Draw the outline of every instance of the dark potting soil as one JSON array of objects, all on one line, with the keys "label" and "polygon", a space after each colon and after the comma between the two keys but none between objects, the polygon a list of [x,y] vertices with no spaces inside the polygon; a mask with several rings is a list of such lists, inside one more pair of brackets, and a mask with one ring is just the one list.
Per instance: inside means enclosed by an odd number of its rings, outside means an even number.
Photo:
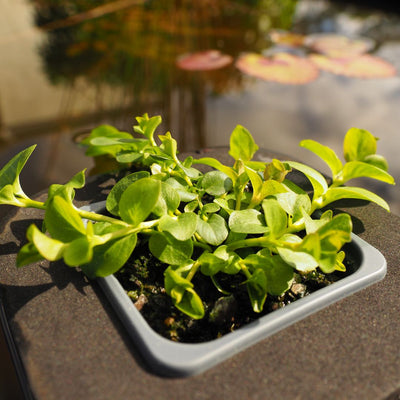
[{"label": "dark potting soil", "polygon": [[223,294],[217,290],[210,278],[198,273],[192,280],[197,292],[203,301],[206,314],[203,319],[197,320],[191,318],[181,312],[173,306],[171,299],[166,293],[164,287],[164,277],[163,273],[167,265],[162,263],[148,252],[147,246],[143,245],[136,247],[135,251],[126,265],[119,271],[115,275],[137,308],[150,326],[161,335],[174,341],[195,343],[213,340],[267,314],[285,306],[342,278],[354,270],[357,260],[352,258],[350,253],[346,252],[346,261],[347,272],[337,272],[330,274],[315,271],[303,275],[297,274],[291,287],[283,296],[274,296],[268,295],[262,313],[256,313],[252,309],[244,282],[245,278],[238,274],[234,275],[218,274],[215,278],[219,284],[229,295]]}]

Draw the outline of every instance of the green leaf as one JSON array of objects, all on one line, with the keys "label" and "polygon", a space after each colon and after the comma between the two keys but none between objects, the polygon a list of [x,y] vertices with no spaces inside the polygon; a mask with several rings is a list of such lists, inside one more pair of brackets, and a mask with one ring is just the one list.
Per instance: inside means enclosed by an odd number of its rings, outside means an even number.
[{"label": "green leaf", "polygon": [[149,177],[150,176],[149,172],[145,171],[139,171],[128,175],[123,178],[114,185],[111,190],[107,197],[106,203],[106,207],[107,211],[116,216],[119,216],[119,203],[122,195],[125,190],[134,182],[140,179]]},{"label": "green leaf", "polygon": [[77,211],[72,204],[60,196],[54,196],[49,202],[46,209],[44,221],[46,228],[52,237],[65,243],[70,242],[81,237],[87,233],[83,222]]},{"label": "green leaf", "polygon": [[[317,247],[314,247],[313,251],[319,251],[319,240],[317,235],[308,235],[307,243],[304,250],[301,248],[302,244],[302,239],[296,235],[286,234],[281,238],[282,242],[282,246],[277,247],[278,252],[284,262],[291,266],[297,270],[303,272],[309,272],[317,268],[319,264],[312,255],[307,252],[311,243],[311,240],[316,240],[312,243]],[[285,241],[290,245],[285,247],[283,241]],[[292,246],[296,244],[299,246]]]},{"label": "green leaf", "polygon": [[363,160],[363,162],[370,164],[376,167],[385,171],[388,171],[389,168],[387,160],[383,156],[375,154],[371,154],[373,155],[366,156]]},{"label": "green leaf", "polygon": [[190,239],[196,231],[198,219],[198,215],[192,212],[188,212],[179,215],[178,217],[172,217],[168,215],[164,215],[159,222],[159,228],[163,231],[168,232],[178,240],[183,241]]},{"label": "green leaf", "polygon": [[130,139],[118,138],[96,137],[90,141],[91,147],[87,150],[86,154],[92,156],[106,155],[107,154],[112,156],[116,158],[120,153],[125,153],[129,151],[131,153],[138,153],[142,150],[148,145],[148,141],[143,139]]},{"label": "green leaf", "polygon": [[264,249],[255,254],[248,255],[244,261],[246,265],[251,265],[255,269],[262,269],[266,275],[267,279],[267,292],[272,295],[277,296],[283,295],[290,288],[294,278],[294,270],[291,266],[284,262],[280,256],[271,254],[269,249]]},{"label": "green leaf", "polygon": [[220,211],[221,207],[215,202],[211,203],[208,203],[204,205],[201,211],[202,214],[210,214],[215,213],[219,211]]},{"label": "green leaf", "polygon": [[32,224],[27,231],[27,236],[29,240],[36,248],[39,254],[44,258],[50,261],[55,261],[61,259],[63,255],[64,250],[66,246],[65,243],[50,237],[41,232],[36,226]]},{"label": "green leaf", "polygon": [[108,125],[102,125],[92,130],[89,136],[80,143],[87,146],[86,155],[94,157],[101,155],[108,154],[115,156],[121,149],[121,145],[117,142],[112,143],[110,142],[102,142],[101,139],[133,139],[132,135],[126,132],[122,132],[112,126]]},{"label": "green leaf", "polygon": [[20,206],[23,206],[23,203],[19,201],[18,197],[21,198],[28,198],[21,188],[19,176],[22,170],[30,156],[37,145],[33,145],[17,154],[0,170],[0,202],[3,204],[8,204]]},{"label": "green leaf", "polygon": [[214,203],[216,204],[228,214],[230,215],[235,209],[234,210],[235,202],[235,201],[233,197],[231,198],[225,197],[227,198],[218,198],[214,199]]},{"label": "green leaf", "polygon": [[54,184],[49,187],[48,193],[48,197],[45,203],[46,206],[54,196],[60,196],[64,198],[67,202],[72,202],[75,196],[75,189],[82,189],[85,185],[85,173],[86,169],[81,171],[74,175],[72,179],[64,185]]},{"label": "green leaf", "polygon": [[105,137],[101,136],[99,137],[94,138],[89,142],[93,145],[101,147],[114,146],[120,146],[123,144],[128,148],[136,149],[136,144],[139,143],[147,144],[147,141],[131,138],[125,138],[115,137],[117,138]]},{"label": "green leaf", "polygon": [[224,218],[217,214],[213,214],[205,221],[199,217],[197,225],[197,231],[200,236],[208,243],[215,246],[219,245],[226,239],[228,235],[228,231],[225,220]]},{"label": "green leaf", "polygon": [[204,317],[205,313],[203,304],[200,298],[193,288],[193,284],[178,273],[172,268],[170,267],[165,270],[164,275],[165,288],[168,295],[172,298],[174,306],[181,311],[194,319],[200,319]]},{"label": "green leaf", "polygon": [[336,252],[340,250],[344,244],[351,241],[352,222],[350,215],[343,213],[337,215],[330,221],[325,224],[319,228],[317,232],[320,238],[320,243],[322,251],[329,251],[331,250]]},{"label": "green leaf", "polygon": [[351,179],[362,177],[367,177],[373,179],[379,180],[390,184],[394,184],[394,178],[384,170],[373,165],[365,162],[359,161],[351,161],[346,163],[343,169],[341,176],[341,182],[342,184],[346,182]]},{"label": "green leaf", "polygon": [[189,167],[184,167],[183,165],[178,163],[178,167],[182,172],[183,170],[183,176],[185,175],[191,179],[192,180],[197,180],[202,176],[201,172],[197,169],[193,167],[187,168]]},{"label": "green leaf", "polygon": [[93,234],[97,236],[105,235],[105,234],[121,230],[121,225],[117,224],[113,224],[109,222],[97,222],[91,226],[93,226]]},{"label": "green leaf", "polygon": [[162,216],[171,213],[175,212],[179,206],[180,202],[180,196],[176,189],[175,189],[170,185],[164,182],[161,182],[161,191],[156,203],[152,211],[152,213],[158,216]]},{"label": "green leaf", "polygon": [[197,168],[193,167],[192,168],[193,162],[193,156],[189,156],[184,159],[182,163],[178,160],[179,161],[177,164],[179,168],[183,171],[186,176],[193,180],[197,180],[203,175]]},{"label": "green leaf", "polygon": [[262,205],[267,225],[270,229],[270,233],[273,237],[278,238],[284,233],[287,228],[288,221],[287,212],[283,209],[275,198],[269,198],[262,201]]},{"label": "green leaf", "polygon": [[222,270],[225,266],[226,262],[226,260],[220,258],[215,255],[215,254],[207,252],[203,252],[201,256],[199,257],[198,261],[201,265],[201,273],[207,276],[212,276],[216,274]]},{"label": "green leaf", "polygon": [[162,118],[160,116],[156,116],[149,118],[147,113],[141,117],[137,117],[136,119],[139,125],[134,126],[134,131],[137,133],[142,134],[148,138],[152,142],[154,142],[154,133],[157,128],[161,123],[162,122]]},{"label": "green leaf", "polygon": [[275,197],[282,208],[286,213],[292,217],[292,221],[295,222],[303,218],[303,210],[308,214],[311,210],[311,202],[309,196],[306,194],[299,194],[292,192],[287,192],[283,193],[279,193],[275,195]]},{"label": "green leaf", "polygon": [[119,139],[123,138],[124,139],[132,139],[133,137],[130,133],[124,132],[119,131],[118,129],[110,125],[104,124],[93,129],[88,137],[85,138],[81,143],[85,145],[89,145],[92,140],[92,139],[102,137]]},{"label": "green leaf", "polygon": [[289,164],[288,163],[284,163],[279,160],[275,159],[274,158],[271,162],[266,165],[264,172],[264,177],[265,181],[272,180],[279,182],[283,182],[285,179],[286,175],[290,172],[291,172],[291,168]]},{"label": "green leaf", "polygon": [[346,243],[351,241],[351,235],[352,225],[350,216],[347,214],[339,214],[324,224],[315,232],[307,235],[302,239],[294,235],[285,235],[286,244],[278,248],[278,252],[285,262],[302,272],[308,272],[319,266],[323,272],[330,273],[334,271],[338,265],[337,260],[337,253],[342,247]]},{"label": "green leaf", "polygon": [[257,234],[261,234],[269,231],[269,229],[266,225],[264,217],[262,213],[254,209],[246,209],[244,210],[233,211],[230,216],[228,221],[230,229],[234,232],[240,233]]},{"label": "green leaf", "polygon": [[330,252],[323,252],[319,261],[319,266],[322,272],[326,273],[327,274],[333,273],[337,268],[337,253],[333,251],[328,251]]},{"label": "green leaf", "polygon": [[283,261],[282,257],[276,256],[270,258],[271,262],[266,264],[264,268],[267,278],[267,292],[273,295],[278,296],[283,295],[286,291],[290,289],[292,283],[294,278],[294,271],[292,267]]},{"label": "green leaf", "polygon": [[[261,197],[261,193],[263,184],[263,180],[260,174],[256,171],[249,167],[245,166],[245,170],[252,185],[253,197]],[[262,199],[257,203],[258,204]]]},{"label": "green leaf", "polygon": [[266,163],[262,161],[256,161],[252,160],[250,161],[245,161],[244,164],[245,166],[250,168],[254,170],[259,172],[263,172],[264,171],[266,167]]},{"label": "green leaf", "polygon": [[342,271],[342,272],[346,271],[346,267],[343,263],[345,256],[345,252],[343,251],[341,251],[337,253],[336,260],[335,270]]},{"label": "green leaf", "polygon": [[[173,303],[175,307],[190,317],[194,319],[202,319],[205,314],[204,307],[201,299],[193,288],[184,288],[180,286],[174,288],[171,292],[171,298],[173,299]],[[179,299],[179,303],[178,303],[176,299]]]},{"label": "green leaf", "polygon": [[232,275],[238,273],[241,269],[240,263],[241,259],[235,252],[231,252],[227,250],[227,245],[222,245],[224,246],[220,246],[214,251],[214,255],[221,259],[225,261],[225,263],[221,271],[227,274],[231,274]]},{"label": "green leaf", "polygon": [[235,160],[250,161],[255,153],[259,148],[254,141],[254,140],[249,131],[241,125],[237,125],[233,131],[230,138],[230,148],[229,153]]},{"label": "green leaf", "polygon": [[344,140],[343,146],[344,154],[346,161],[362,161],[368,156],[376,153],[377,147],[377,140],[369,131],[362,129],[355,128],[351,128],[346,134]]},{"label": "green leaf", "polygon": [[39,252],[33,243],[27,243],[20,249],[17,255],[16,263],[17,267],[21,267],[27,265],[43,260],[44,258]]},{"label": "green leaf", "polygon": [[303,217],[304,219],[306,232],[307,234],[314,233],[324,225],[330,221],[332,220],[333,213],[332,210],[328,210],[323,213],[319,219],[312,219],[310,215],[304,211],[303,213]]},{"label": "green leaf", "polygon": [[116,153],[116,158],[117,162],[124,164],[125,163],[129,164],[130,163],[134,163],[140,160],[143,156],[143,154],[139,152],[135,151],[122,151],[117,154]]},{"label": "green leaf", "polygon": [[85,264],[80,264],[81,269],[89,278],[93,279],[97,277],[104,277],[112,274],[118,271],[127,262],[135,247],[137,242],[137,234],[131,234],[121,238],[112,240],[101,245],[95,246],[93,249],[93,256],[91,261]]},{"label": "green leaf", "polygon": [[191,240],[180,241],[175,238],[167,232],[157,232],[150,237],[149,244],[149,248],[152,254],[161,261],[168,264],[173,265],[181,265],[191,257],[193,250],[193,241]]},{"label": "green leaf", "polygon": [[[191,288],[193,287],[193,283],[186,279],[175,265],[174,267],[169,266],[164,272],[164,284],[167,294],[170,295],[170,294],[175,287]],[[179,302],[181,299],[178,297],[176,300]]]},{"label": "green leaf", "polygon": [[319,157],[328,165],[332,172],[332,176],[339,174],[343,167],[343,165],[336,153],[332,149],[317,142],[313,140],[304,140],[300,142],[300,146],[309,150],[315,154]]},{"label": "green leaf", "polygon": [[191,202],[186,204],[184,208],[184,212],[193,212],[199,207],[199,203],[196,199],[195,201],[191,201]]},{"label": "green leaf", "polygon": [[255,271],[252,275],[246,282],[247,289],[252,306],[254,311],[258,313],[262,311],[265,301],[267,297],[267,279],[266,275],[263,270],[260,268],[255,270]]},{"label": "green leaf", "polygon": [[84,236],[71,242],[66,245],[63,255],[64,260],[67,265],[72,267],[76,267],[83,264],[90,262],[93,256],[93,247],[88,237]]},{"label": "green leaf", "polygon": [[221,171],[212,171],[205,173],[201,182],[201,187],[209,194],[215,196],[220,196],[228,192],[232,189],[233,185],[232,181],[226,174]]},{"label": "green leaf", "polygon": [[314,260],[319,261],[321,256],[322,251],[321,240],[321,236],[318,230],[318,232],[306,235],[299,244],[300,245],[296,246],[296,251],[306,253],[312,256]]},{"label": "green leaf", "polygon": [[383,208],[388,211],[390,211],[390,208],[387,202],[379,196],[372,192],[368,190],[362,188],[354,187],[346,187],[340,187],[330,188],[327,192],[324,197],[323,204],[325,206],[335,201],[343,199],[358,199],[370,201],[375,203]]},{"label": "green leaf", "polygon": [[209,157],[204,157],[204,158],[193,160],[194,163],[207,165],[216,169],[224,173],[232,180],[232,181],[234,185],[238,178],[238,174],[230,167],[226,166],[217,160],[213,158]]},{"label": "green leaf", "polygon": [[167,184],[177,191],[179,195],[181,203],[182,202],[189,202],[196,199],[197,198],[197,194],[190,191],[190,189],[187,184],[183,181],[179,180],[175,178],[169,178],[164,182]]},{"label": "green leaf", "polygon": [[6,204],[18,206],[24,207],[24,203],[17,198],[14,193],[14,189],[12,185],[8,184],[0,189],[0,204]]},{"label": "green leaf", "polygon": [[317,198],[324,194],[328,188],[328,185],[323,175],[314,169],[304,164],[293,161],[286,162],[293,168],[298,170],[304,174],[308,178],[312,185],[314,190],[314,198]]},{"label": "green leaf", "polygon": [[252,191],[252,199],[249,208],[251,208],[259,204],[262,200],[268,196],[278,193],[286,192],[287,190],[281,183],[275,180],[269,180],[263,181],[259,173],[251,169],[252,168],[245,167],[246,172],[251,182],[253,190]]},{"label": "green leaf", "polygon": [[164,135],[159,135],[158,137],[160,138],[161,142],[160,148],[169,156],[174,160],[176,161],[177,159],[177,143],[175,139],[171,136],[170,132],[168,132]]},{"label": "green leaf", "polygon": [[119,204],[119,212],[121,217],[124,221],[136,226],[145,220],[153,210],[158,201],[161,190],[161,185],[160,181],[150,178],[143,178],[134,182],[125,190],[121,196]]}]

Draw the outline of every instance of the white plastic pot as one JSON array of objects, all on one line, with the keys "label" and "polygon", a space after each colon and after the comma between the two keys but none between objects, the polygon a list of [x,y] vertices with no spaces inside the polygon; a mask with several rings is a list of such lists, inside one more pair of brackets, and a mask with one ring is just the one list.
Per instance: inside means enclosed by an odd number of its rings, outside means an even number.
[{"label": "white plastic pot", "polygon": [[[98,282],[132,338],[135,345],[154,372],[168,376],[187,376],[199,373],[217,364],[252,345],[343,298],[352,294],[382,279],[386,273],[386,260],[379,251],[357,236],[353,234],[353,240],[348,246],[347,252],[351,251],[359,262],[353,273],[338,281],[290,304],[266,315],[233,332],[227,334],[220,338],[208,342],[198,343],[180,343],[169,340],[161,336],[151,328],[134,305],[119,282],[113,275],[103,278],[98,278]],[[85,210],[97,212],[104,208],[104,202],[84,206]]]}]

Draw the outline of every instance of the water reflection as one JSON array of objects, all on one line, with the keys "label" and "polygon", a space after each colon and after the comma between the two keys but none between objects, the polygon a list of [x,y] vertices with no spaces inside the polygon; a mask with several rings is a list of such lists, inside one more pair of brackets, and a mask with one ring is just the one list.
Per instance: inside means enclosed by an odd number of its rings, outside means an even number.
[{"label": "water reflection", "polygon": [[[160,111],[167,126],[173,126],[183,148],[204,147],[205,97],[207,93],[222,93],[230,88],[241,86],[241,74],[230,64],[222,70],[194,74],[183,72],[176,67],[176,59],[187,53],[214,49],[234,57],[250,48],[258,51],[268,46],[267,32],[270,27],[289,28],[295,8],[295,1],[246,1],[242,0],[230,1],[106,1],[96,2],[96,8],[91,2],[62,0],[56,1],[32,1],[35,6],[36,24],[47,33],[47,41],[39,48],[47,76],[53,84],[71,86],[82,80],[89,83],[95,88],[97,109],[115,108],[127,111],[120,115],[120,124],[125,118],[131,123],[132,113]],[[110,86],[113,90],[113,99],[108,98]]]},{"label": "water reflection", "polygon": [[[64,181],[89,163],[71,141],[70,137],[103,123],[109,123],[129,132],[136,116],[145,112],[163,115],[163,129],[173,131],[182,149],[193,149],[206,146],[225,145],[234,126],[239,123],[247,127],[261,146],[312,162],[297,146],[299,140],[308,137],[319,140],[341,152],[340,146],[343,135],[352,126],[367,129],[381,138],[379,151],[388,157],[395,178],[400,177],[400,161],[395,150],[400,116],[396,109],[400,98],[400,82],[397,76],[381,80],[363,80],[337,76],[320,70],[318,78],[304,86],[288,86],[243,74],[237,67],[236,61],[245,53],[264,55],[276,46],[270,35],[272,30],[289,30],[300,37],[319,32],[329,32],[371,38],[375,45],[369,53],[382,58],[396,66],[400,67],[399,18],[389,13],[373,12],[327,1],[229,0],[178,1],[134,0],[97,1],[75,0],[24,0],[11,8],[5,0],[0,0],[6,12],[0,31],[0,53],[8,61],[0,66],[1,101],[0,120],[3,130],[2,160],[9,157],[11,143],[22,142],[18,146],[39,142],[31,171],[33,192],[54,180]],[[188,70],[176,63],[186,55],[209,50],[231,57],[233,61],[217,69]],[[390,202],[400,197],[398,191],[390,188],[388,192]],[[24,12],[25,27],[18,25],[19,18]],[[34,19],[34,28],[28,26]]]}]

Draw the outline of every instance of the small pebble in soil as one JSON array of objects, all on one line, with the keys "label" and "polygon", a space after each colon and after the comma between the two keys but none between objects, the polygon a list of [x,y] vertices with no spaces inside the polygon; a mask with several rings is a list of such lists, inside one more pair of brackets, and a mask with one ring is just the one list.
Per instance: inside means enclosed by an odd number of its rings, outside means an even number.
[{"label": "small pebble in soil", "polygon": [[136,308],[140,311],[144,306],[144,305],[148,303],[148,301],[147,297],[143,294],[142,294],[138,297],[137,301],[134,304]]}]

